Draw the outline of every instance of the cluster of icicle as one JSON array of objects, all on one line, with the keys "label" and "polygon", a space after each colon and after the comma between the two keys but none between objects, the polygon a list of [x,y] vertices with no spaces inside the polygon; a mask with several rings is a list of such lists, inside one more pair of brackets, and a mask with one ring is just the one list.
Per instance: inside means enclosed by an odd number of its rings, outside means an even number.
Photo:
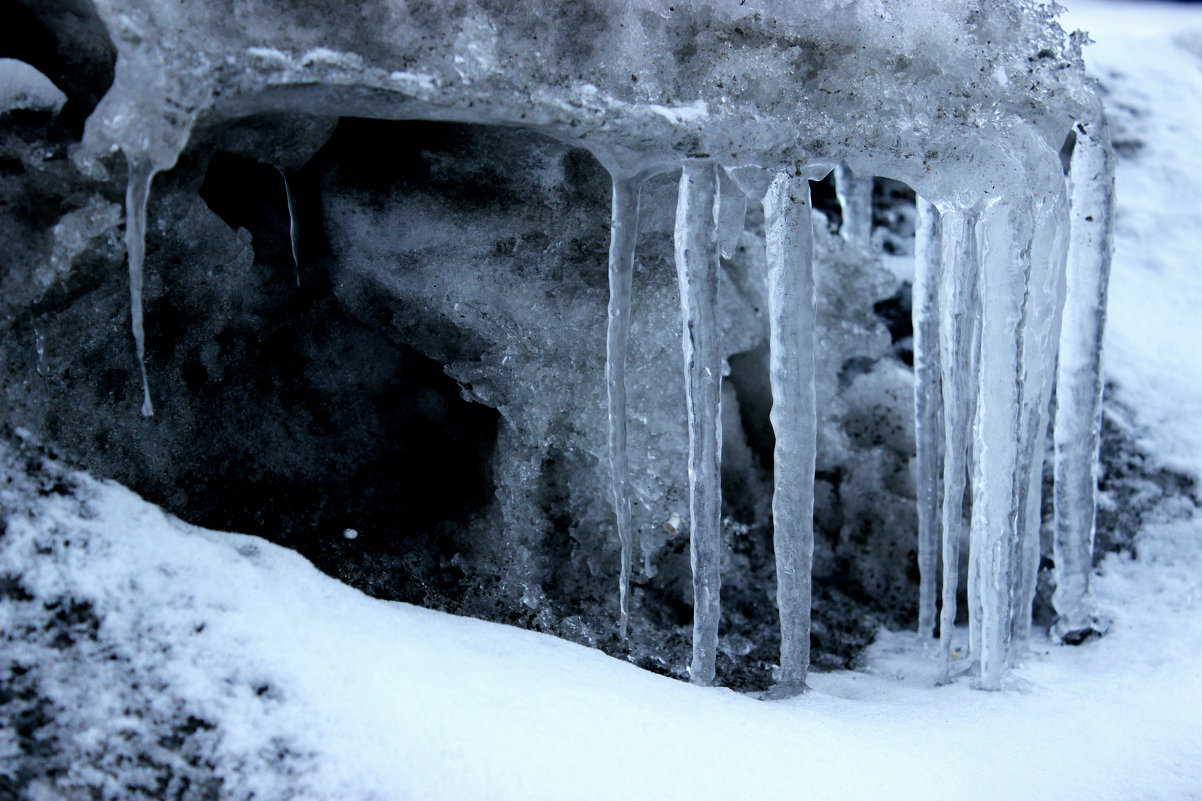
[{"label": "cluster of icicle", "polygon": [[[1041,478],[1053,383],[1057,389],[1055,420],[1055,538],[1057,637],[1066,638],[1106,628],[1090,597],[1102,383],[1101,344],[1111,247],[1113,168],[1108,134],[1101,118],[1077,125],[1067,183],[1028,200],[961,208],[918,201],[914,313],[921,636],[934,633],[938,579],[942,576],[940,652],[946,678],[954,673],[952,645],[966,489],[971,489],[969,601],[971,663],[980,665],[980,687],[996,689],[1030,634],[1031,610],[1039,561]],[[675,235],[675,257],[680,289],[689,444],[688,476],[694,611],[691,681],[706,686],[714,681],[720,611],[721,511],[720,481],[722,368],[717,315],[721,244],[741,221],[747,197],[762,203],[765,217],[772,423],[775,432],[773,518],[781,649],[776,695],[791,695],[804,689],[809,662],[816,442],[814,269],[809,181],[823,178],[831,166],[775,171],[750,166],[728,170],[711,159],[688,159],[681,164]],[[625,370],[641,184],[655,171],[619,168],[609,163],[613,187],[606,373],[613,500],[621,549],[620,628],[627,635],[634,536],[628,475]],[[141,296],[148,194],[157,166],[149,154],[131,153],[129,161],[126,230],[134,338],[144,386],[143,414],[153,413],[146,377]],[[837,176],[847,239],[866,245],[871,229],[871,182],[839,166]],[[291,192],[284,176],[294,260],[297,234]]]},{"label": "cluster of icicle", "polygon": [[[934,635],[938,578],[942,575],[940,650],[945,679],[955,673],[952,646],[966,490],[971,490],[969,605],[971,664],[979,664],[980,687],[995,690],[1029,637],[1040,550],[1040,494],[1053,384],[1058,388],[1055,421],[1055,537],[1057,636],[1105,629],[1090,596],[1102,384],[1101,350],[1113,220],[1113,157],[1103,119],[1076,125],[1069,176],[1037,197],[962,208],[918,201],[914,308],[920,583],[920,636]],[[745,168],[728,173],[740,190],[764,205],[770,336],[771,423],[775,432],[773,517],[781,648],[776,696],[803,690],[809,661],[816,435],[814,274],[809,180],[821,178],[829,168],[774,173]],[[722,371],[716,316],[722,217],[723,168],[711,160],[689,160],[681,168],[675,235],[675,256],[680,289],[689,440],[688,473],[694,605],[691,681],[707,686],[714,680],[720,610],[720,406]],[[613,499],[621,547],[620,630],[627,635],[633,543],[626,438],[625,367],[640,186],[645,175],[614,171],[607,369]],[[841,167],[837,175],[848,240],[866,242],[871,228],[871,182]]]}]

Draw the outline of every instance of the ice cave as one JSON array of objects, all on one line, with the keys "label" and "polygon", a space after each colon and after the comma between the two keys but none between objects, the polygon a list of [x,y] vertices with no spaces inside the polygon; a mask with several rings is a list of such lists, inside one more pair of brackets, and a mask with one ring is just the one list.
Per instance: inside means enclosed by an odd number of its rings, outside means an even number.
[{"label": "ice cave", "polygon": [[[352,677],[414,649],[389,675],[414,698],[435,697],[437,653],[590,646],[622,669],[800,715],[819,715],[884,658],[902,662],[888,674],[941,704],[1012,704],[1048,656],[1119,647],[1136,614],[1094,597],[1101,565],[1154,552],[1153,526],[1186,525],[1196,504],[1193,464],[1161,457],[1138,407],[1107,381],[1138,385],[1127,350],[1103,365],[1112,253],[1144,218],[1125,212],[1115,176],[1156,117],[1119,94],[1126,68],[1086,69],[1091,36],[1063,23],[1056,2],[957,0],[363,0],[14,0],[0,42],[0,238],[8,255],[0,297],[0,513],[0,722],[0,798],[453,798],[468,790],[438,775],[449,753],[483,754],[455,727],[441,754],[373,784],[355,766],[380,749],[382,764],[425,747],[341,724],[356,753],[286,728],[306,725],[308,676],[350,676],[338,708],[370,707]],[[532,785],[505,765],[476,796],[603,796],[608,779]],[[459,626],[501,624],[555,636],[563,646],[522,646]],[[446,713],[408,706],[393,719],[443,721]],[[1130,797],[1125,777],[1082,798]],[[635,783],[632,797],[675,797],[675,791]],[[412,623],[383,624],[402,607]],[[329,675],[340,653],[359,656]]]}]

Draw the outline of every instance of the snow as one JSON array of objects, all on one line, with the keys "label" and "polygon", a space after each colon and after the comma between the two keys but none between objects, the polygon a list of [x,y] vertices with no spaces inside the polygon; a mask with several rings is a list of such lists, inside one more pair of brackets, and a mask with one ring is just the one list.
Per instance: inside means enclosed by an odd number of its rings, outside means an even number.
[{"label": "snow", "polygon": [[[274,740],[302,757],[289,773],[249,772],[237,782],[256,783],[261,797],[365,798],[519,798],[523,799],[791,797],[800,787],[817,799],[1186,799],[1202,785],[1202,674],[1195,659],[1202,650],[1202,548],[1194,522],[1174,522],[1144,533],[1139,561],[1111,558],[1095,584],[1099,599],[1123,612],[1113,634],[1082,648],[1042,646],[1000,694],[979,692],[964,683],[935,688],[936,661],[915,649],[913,635],[882,633],[864,671],[809,675],[813,692],[786,701],[763,702],[725,690],[685,685],[556,638],[394,603],[375,601],[321,574],[294,553],[248,536],[202,531],[172,519],[115,484],[79,477],[81,502],[56,495],[36,501],[35,514],[11,519],[0,572],[23,571],[22,580],[39,597],[61,594],[92,601],[103,620],[102,637],[136,637],[147,685],[165,678],[223,732],[217,763],[244,764]],[[60,560],[31,560],[30,550],[53,542]],[[267,683],[276,701],[256,705],[249,687]],[[76,700],[87,707],[107,703],[100,691]]]},{"label": "snow", "polygon": [[32,66],[19,60],[8,58],[0,58],[0,115],[15,110],[49,111],[57,113],[67,101],[66,95],[54,85],[52,81]]},{"label": "snow", "polygon": [[1171,468],[1202,476],[1202,350],[1196,347],[1198,306],[1202,291],[1197,225],[1202,209],[1196,189],[1202,179],[1202,158],[1198,157],[1197,132],[1202,116],[1202,57],[1189,49],[1189,33],[1202,30],[1202,12],[1192,6],[1166,3],[1140,3],[1137,7],[1094,0],[1074,3],[1062,24],[1087,29],[1097,43],[1086,49],[1087,66],[1102,79],[1110,92],[1105,99],[1115,140],[1138,138],[1144,145],[1131,157],[1118,160],[1116,179],[1118,207],[1105,360],[1108,375],[1118,383],[1117,398],[1139,411],[1139,421],[1146,427],[1143,444]]},{"label": "snow", "polygon": [[694,122],[703,120],[709,116],[708,104],[701,99],[690,104],[677,107],[668,107],[657,104],[647,104],[648,110],[666,119],[674,124],[679,124],[685,122]]},{"label": "snow", "polygon": [[[136,668],[188,699],[222,733],[214,763],[234,769],[229,783],[263,798],[383,799],[742,798],[764,796],[865,799],[1191,799],[1202,791],[1202,520],[1180,519],[1153,524],[1138,535],[1138,559],[1112,554],[1092,578],[1094,598],[1116,622],[1108,636],[1075,648],[1053,646],[1043,632],[1032,632],[1031,655],[992,693],[975,691],[967,680],[936,687],[940,669],[934,645],[924,649],[911,634],[882,632],[859,671],[808,675],[812,693],[768,704],[721,689],[685,685],[553,637],[367,598],[323,575],[295,554],[252,537],[203,531],[174,520],[122,488],[78,475],[76,497],[49,494],[31,499],[29,513],[11,516],[0,553],[0,574],[15,574],[38,597],[70,596],[92,602],[102,620],[99,636],[134,652]],[[1098,42],[1086,59],[1111,89],[1107,99],[1117,127],[1136,130],[1146,145],[1118,165],[1119,206],[1106,363],[1120,400],[1135,410],[1145,445],[1165,464],[1202,478],[1202,366],[1192,323],[1202,302],[1194,225],[1202,216],[1202,164],[1194,141],[1202,108],[1202,63],[1185,33],[1202,29],[1202,13],[1182,6],[1075,2],[1066,23],[1090,29]],[[106,731],[132,726],[105,685],[73,699],[82,741],[103,742]],[[279,742],[297,756],[287,771],[266,769],[263,753]],[[256,701],[254,687],[270,685],[270,699]],[[55,559],[33,558],[52,543]],[[0,737],[0,774],[9,744]]]}]

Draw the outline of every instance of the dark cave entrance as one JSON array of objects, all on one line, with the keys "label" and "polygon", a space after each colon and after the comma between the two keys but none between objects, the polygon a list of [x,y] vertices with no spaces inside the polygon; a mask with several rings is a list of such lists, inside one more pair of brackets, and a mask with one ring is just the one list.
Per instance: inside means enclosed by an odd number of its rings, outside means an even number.
[{"label": "dark cave entrance", "polygon": [[[170,265],[164,284],[193,290],[165,292],[150,312],[150,352],[178,376],[180,386],[162,406],[159,433],[189,445],[175,448],[163,501],[170,511],[205,527],[256,534],[300,552],[325,571],[373,595],[439,607],[455,596],[462,572],[448,563],[471,543],[464,540],[474,518],[486,514],[494,495],[492,459],[499,417],[495,409],[465,400],[458,385],[443,372],[441,363],[348,313],[332,294],[318,200],[304,170],[287,174],[300,230],[300,270],[293,264],[285,176],[276,167],[219,151],[210,159],[198,194],[231,228],[249,231],[254,253],[253,267],[214,278],[206,288],[182,274],[190,265]],[[216,304],[223,313],[204,320],[198,300]]]}]

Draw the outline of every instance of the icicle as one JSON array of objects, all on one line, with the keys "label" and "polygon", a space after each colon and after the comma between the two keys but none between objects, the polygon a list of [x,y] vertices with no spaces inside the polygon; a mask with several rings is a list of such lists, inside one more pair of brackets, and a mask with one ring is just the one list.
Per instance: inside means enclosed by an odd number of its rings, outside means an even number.
[{"label": "icicle", "polygon": [[129,156],[129,170],[126,194],[126,217],[125,240],[128,257],[130,287],[132,328],[144,392],[142,411],[143,416],[152,416],[154,412],[149,389],[145,360],[145,338],[143,318],[143,274],[148,201],[151,184],[156,171],[149,158],[138,155]]},{"label": "icicle", "polygon": [[873,178],[858,178],[847,165],[840,165],[835,168],[835,180],[836,194],[841,208],[842,220],[840,232],[844,239],[861,247],[868,248],[870,244],[873,222],[872,196],[873,192]]},{"label": "icicle", "polygon": [[688,477],[691,521],[691,555],[694,597],[693,651],[690,673],[693,684],[710,685],[714,679],[720,609],[721,513],[720,474],[721,434],[720,416],[721,370],[717,308],[719,277],[718,222],[718,166],[710,161],[685,161],[680,181],[675,231],[675,254],[682,308],[684,366],[689,437]]},{"label": "icicle", "polygon": [[1030,399],[1025,388],[1023,353],[1030,298],[1032,223],[1030,202],[995,202],[983,212],[980,227],[982,320],[974,484],[974,506],[971,547],[979,556],[978,590],[981,603],[980,640],[981,688],[999,689],[1007,661],[1012,615],[1013,557],[1020,515],[1026,513],[1019,502],[1028,476],[1022,472],[1022,446],[1024,401]]},{"label": "icicle", "polygon": [[792,177],[782,173],[776,176],[764,198],[767,255],[770,340],[770,377],[773,401],[770,416],[775,435],[773,512],[778,604],[781,630],[781,653],[776,695],[796,693],[804,688],[810,655],[811,583],[813,544],[814,478],[816,453],[815,344],[815,307],[812,262],[813,247],[809,181],[806,176]]},{"label": "icicle", "polygon": [[1106,121],[1100,117],[1089,125],[1078,124],[1070,171],[1072,205],[1066,299],[1060,345],[1055,426],[1055,538],[1056,588],[1052,602],[1059,616],[1052,633],[1061,641],[1074,642],[1091,632],[1104,633],[1110,624],[1097,611],[1089,586],[1095,530],[1097,478],[1103,382],[1102,341],[1111,258],[1114,215],[1113,195],[1114,165]]},{"label": "icicle", "polygon": [[287,175],[283,168],[277,167],[284,183],[286,201],[289,218],[289,232],[292,257],[296,273],[296,282],[299,289],[301,281],[298,250],[299,232],[299,225],[296,214],[294,198],[292,193]]},{"label": "icicle", "polygon": [[626,394],[625,371],[630,320],[632,278],[638,226],[640,191],[643,177],[618,176],[615,172],[613,179],[609,280],[610,292],[607,335],[606,373],[609,425],[609,450],[611,465],[611,488],[621,551],[620,594],[620,636],[626,639],[629,620],[629,591],[633,552],[633,538],[629,489],[626,432]]},{"label": "icicle", "polygon": [[936,608],[940,533],[941,477],[944,439],[939,340],[939,291],[942,281],[939,218],[937,210],[926,200],[918,197],[912,313],[914,336],[915,414],[917,461],[918,562],[920,578],[918,634],[924,639],[933,636]]},{"label": "icicle", "polygon": [[[972,340],[970,360],[973,401],[969,418],[974,426],[977,419],[979,383],[977,379],[980,374],[982,332],[980,290],[980,273],[981,263],[979,230],[974,230],[973,241],[976,256],[975,263],[977,269],[976,296],[974,307],[975,318],[972,331]],[[968,585],[966,593],[969,611],[969,630],[968,653],[979,660],[980,641],[980,624],[982,617],[982,605],[979,590],[981,585],[980,576],[980,553],[970,547],[968,561]],[[975,472],[978,443],[975,436],[970,436],[968,444],[968,474],[971,482]]]},{"label": "icicle", "polygon": [[970,433],[977,393],[975,365],[976,328],[980,315],[978,287],[979,266],[975,215],[961,210],[947,210],[940,220],[941,271],[939,278],[939,351],[943,404],[944,434],[944,461],[942,511],[942,605],[940,621],[940,649],[945,675],[950,671],[951,649],[956,617],[961,539],[964,531],[963,509],[970,451]]},{"label": "icicle", "polygon": [[1062,186],[1053,186],[1041,193],[1035,209],[1029,292],[1031,299],[1024,335],[1023,361],[1026,374],[1024,387],[1020,475],[1027,477],[1020,486],[1019,534],[1012,550],[1013,570],[1010,662],[1014,662],[1026,651],[1031,625],[1031,613],[1036,585],[1040,547],[1042,476],[1049,420],[1049,410],[1063,307],[1065,266],[1069,220],[1066,195]]}]

